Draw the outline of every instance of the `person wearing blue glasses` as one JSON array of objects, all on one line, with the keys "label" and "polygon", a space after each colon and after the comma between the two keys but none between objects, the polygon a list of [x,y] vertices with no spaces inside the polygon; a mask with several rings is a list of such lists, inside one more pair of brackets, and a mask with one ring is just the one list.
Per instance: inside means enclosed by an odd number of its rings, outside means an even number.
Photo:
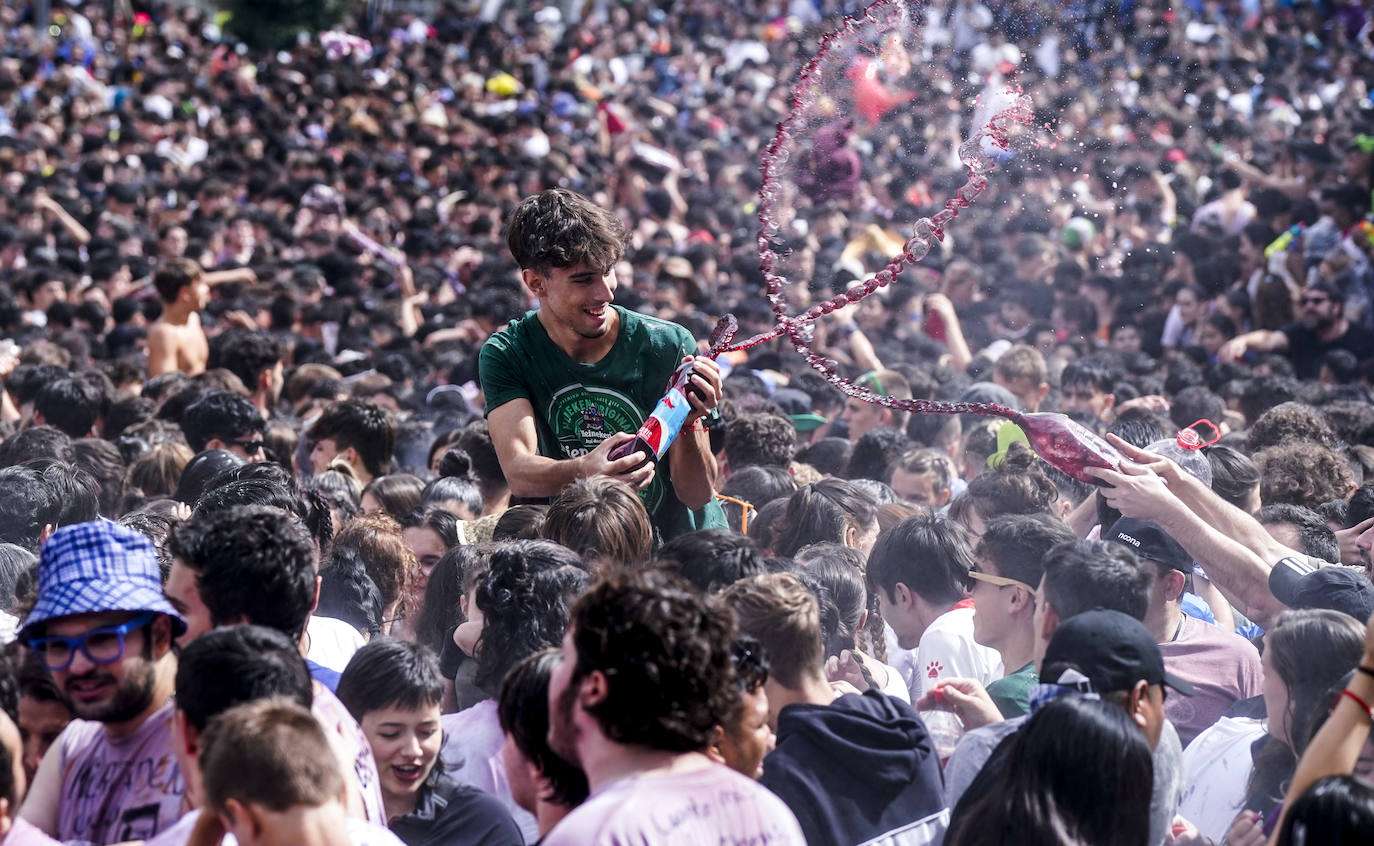
[{"label": "person wearing blue glasses", "polygon": [[37,601],[19,633],[73,704],[77,717],[51,747],[38,768],[20,816],[57,840],[102,844],[147,839],[173,824],[181,814],[185,784],[172,745],[173,695],[177,660],[171,645],[187,625],[163,596],[155,550],[148,538],[119,524],[99,521],[66,526],[54,533],[43,548],[39,565]]}]

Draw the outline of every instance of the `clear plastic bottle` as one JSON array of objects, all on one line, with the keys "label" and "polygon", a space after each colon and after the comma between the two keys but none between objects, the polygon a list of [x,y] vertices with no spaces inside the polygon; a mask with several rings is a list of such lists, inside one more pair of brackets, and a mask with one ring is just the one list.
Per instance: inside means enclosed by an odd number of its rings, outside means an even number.
[{"label": "clear plastic bottle", "polygon": [[938,688],[932,692],[932,698],[936,704],[932,707],[919,712],[942,764],[950,758],[958,741],[965,732],[965,727],[961,719],[948,705],[941,691]]}]

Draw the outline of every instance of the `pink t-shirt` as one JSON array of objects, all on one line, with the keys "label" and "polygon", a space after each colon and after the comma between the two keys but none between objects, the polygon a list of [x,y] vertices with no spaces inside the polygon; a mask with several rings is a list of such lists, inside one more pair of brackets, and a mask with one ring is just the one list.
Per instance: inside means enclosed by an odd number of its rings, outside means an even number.
[{"label": "pink t-shirt", "polygon": [[40,829],[21,817],[14,817],[11,822],[11,827],[9,831],[0,843],[4,846],[62,846],[61,842],[52,838]]},{"label": "pink t-shirt", "polygon": [[762,786],[724,766],[713,764],[682,774],[633,776],[616,781],[599,790],[555,827],[543,841],[544,846],[695,846],[699,844],[766,844],[770,846],[805,846],[806,841],[794,815],[779,798]]},{"label": "pink t-shirt", "polygon": [[377,766],[366,735],[344,705],[327,687],[316,681],[313,685],[312,713],[322,725],[340,763],[346,778],[351,772],[354,776],[353,783],[348,785],[350,792],[356,788],[360,796],[366,820],[384,826],[386,819]]},{"label": "pink t-shirt", "polygon": [[62,785],[58,808],[58,840],[69,842],[101,844],[146,840],[170,826],[182,815],[185,783],[172,747],[173,705],[170,700],[128,736],[117,739],[110,738],[102,723],[74,719],[57,740]]},{"label": "pink t-shirt", "polygon": [[1176,729],[1185,748],[1195,737],[1222,717],[1236,701],[1263,694],[1263,675],[1259,653],[1252,644],[1240,636],[1203,621],[1184,615],[1178,635],[1174,640],[1159,645],[1167,672],[1195,686],[1196,694],[1191,697],[1171,692],[1165,702],[1166,716]]}]

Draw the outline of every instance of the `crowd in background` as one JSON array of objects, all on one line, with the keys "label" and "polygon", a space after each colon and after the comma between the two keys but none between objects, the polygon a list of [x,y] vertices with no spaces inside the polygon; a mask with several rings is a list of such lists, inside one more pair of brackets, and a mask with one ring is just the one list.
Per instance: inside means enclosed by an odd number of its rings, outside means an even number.
[{"label": "crowd in background", "polygon": [[274,829],[296,843],[619,843],[653,829],[658,842],[697,842],[724,832],[782,843],[983,842],[1067,828],[1083,843],[1324,843],[1374,832],[1366,743],[1374,698],[1374,560],[1374,14],[1361,2],[933,2],[921,6],[911,52],[840,98],[865,112],[797,140],[795,214],[782,222],[793,313],[869,279],[968,178],[957,154],[977,108],[954,95],[1015,85],[1028,99],[1035,143],[1015,145],[934,249],[871,296],[817,323],[814,345],[846,379],[888,397],[995,402],[1025,411],[1060,411],[1118,444],[1126,459],[1092,486],[1041,463],[999,419],[905,414],[845,397],[780,340],[722,358],[724,393],[708,435],[728,531],[660,527],[628,486],[592,477],[542,502],[513,497],[486,422],[478,353],[493,334],[537,305],[505,240],[508,213],[524,197],[561,186],[613,212],[629,229],[614,270],[616,305],[680,324],[701,342],[726,312],[749,334],[773,326],[759,260],[759,161],[821,36],[860,6],[831,0],[559,4],[537,0],[370,13],[277,54],[240,46],[199,8],[64,2],[0,5],[0,604],[11,665],[1,684],[0,832],[15,842],[259,842]]}]

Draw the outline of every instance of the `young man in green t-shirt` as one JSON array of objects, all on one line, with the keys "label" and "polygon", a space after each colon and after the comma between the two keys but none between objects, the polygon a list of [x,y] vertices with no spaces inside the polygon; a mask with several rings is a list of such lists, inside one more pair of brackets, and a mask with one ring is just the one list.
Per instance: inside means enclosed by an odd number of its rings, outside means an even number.
[{"label": "young man in green t-shirt", "polygon": [[1007,675],[987,685],[987,691],[1005,719],[1029,714],[1029,693],[1039,682],[1034,661],[1034,652],[1037,635],[1034,625],[1034,595],[1043,575],[1043,560],[1051,549],[1061,543],[1073,541],[1076,537],[1061,521],[1047,514],[1002,516],[989,521],[975,551],[976,570],[970,573],[975,585],[971,595],[974,601],[973,634],[976,643],[999,651]]},{"label": "young man in green t-shirt", "polygon": [[612,461],[609,453],[628,441],[662,396],[677,366],[697,352],[695,341],[682,327],[612,305],[617,282],[613,268],[623,255],[628,233],[619,218],[571,191],[552,189],[524,199],[512,213],[507,230],[508,245],[540,307],[493,335],[480,350],[479,370],[490,431],[512,494],[524,497],[552,497],[574,480],[597,474],[617,478],[639,491],[660,533],[667,539],[696,528],[723,528],[727,525],[714,495],[717,470],[701,420],[713,412],[722,394],[721,372],[713,360],[695,357],[690,397],[692,411],[664,460],[654,466],[640,452]]}]

